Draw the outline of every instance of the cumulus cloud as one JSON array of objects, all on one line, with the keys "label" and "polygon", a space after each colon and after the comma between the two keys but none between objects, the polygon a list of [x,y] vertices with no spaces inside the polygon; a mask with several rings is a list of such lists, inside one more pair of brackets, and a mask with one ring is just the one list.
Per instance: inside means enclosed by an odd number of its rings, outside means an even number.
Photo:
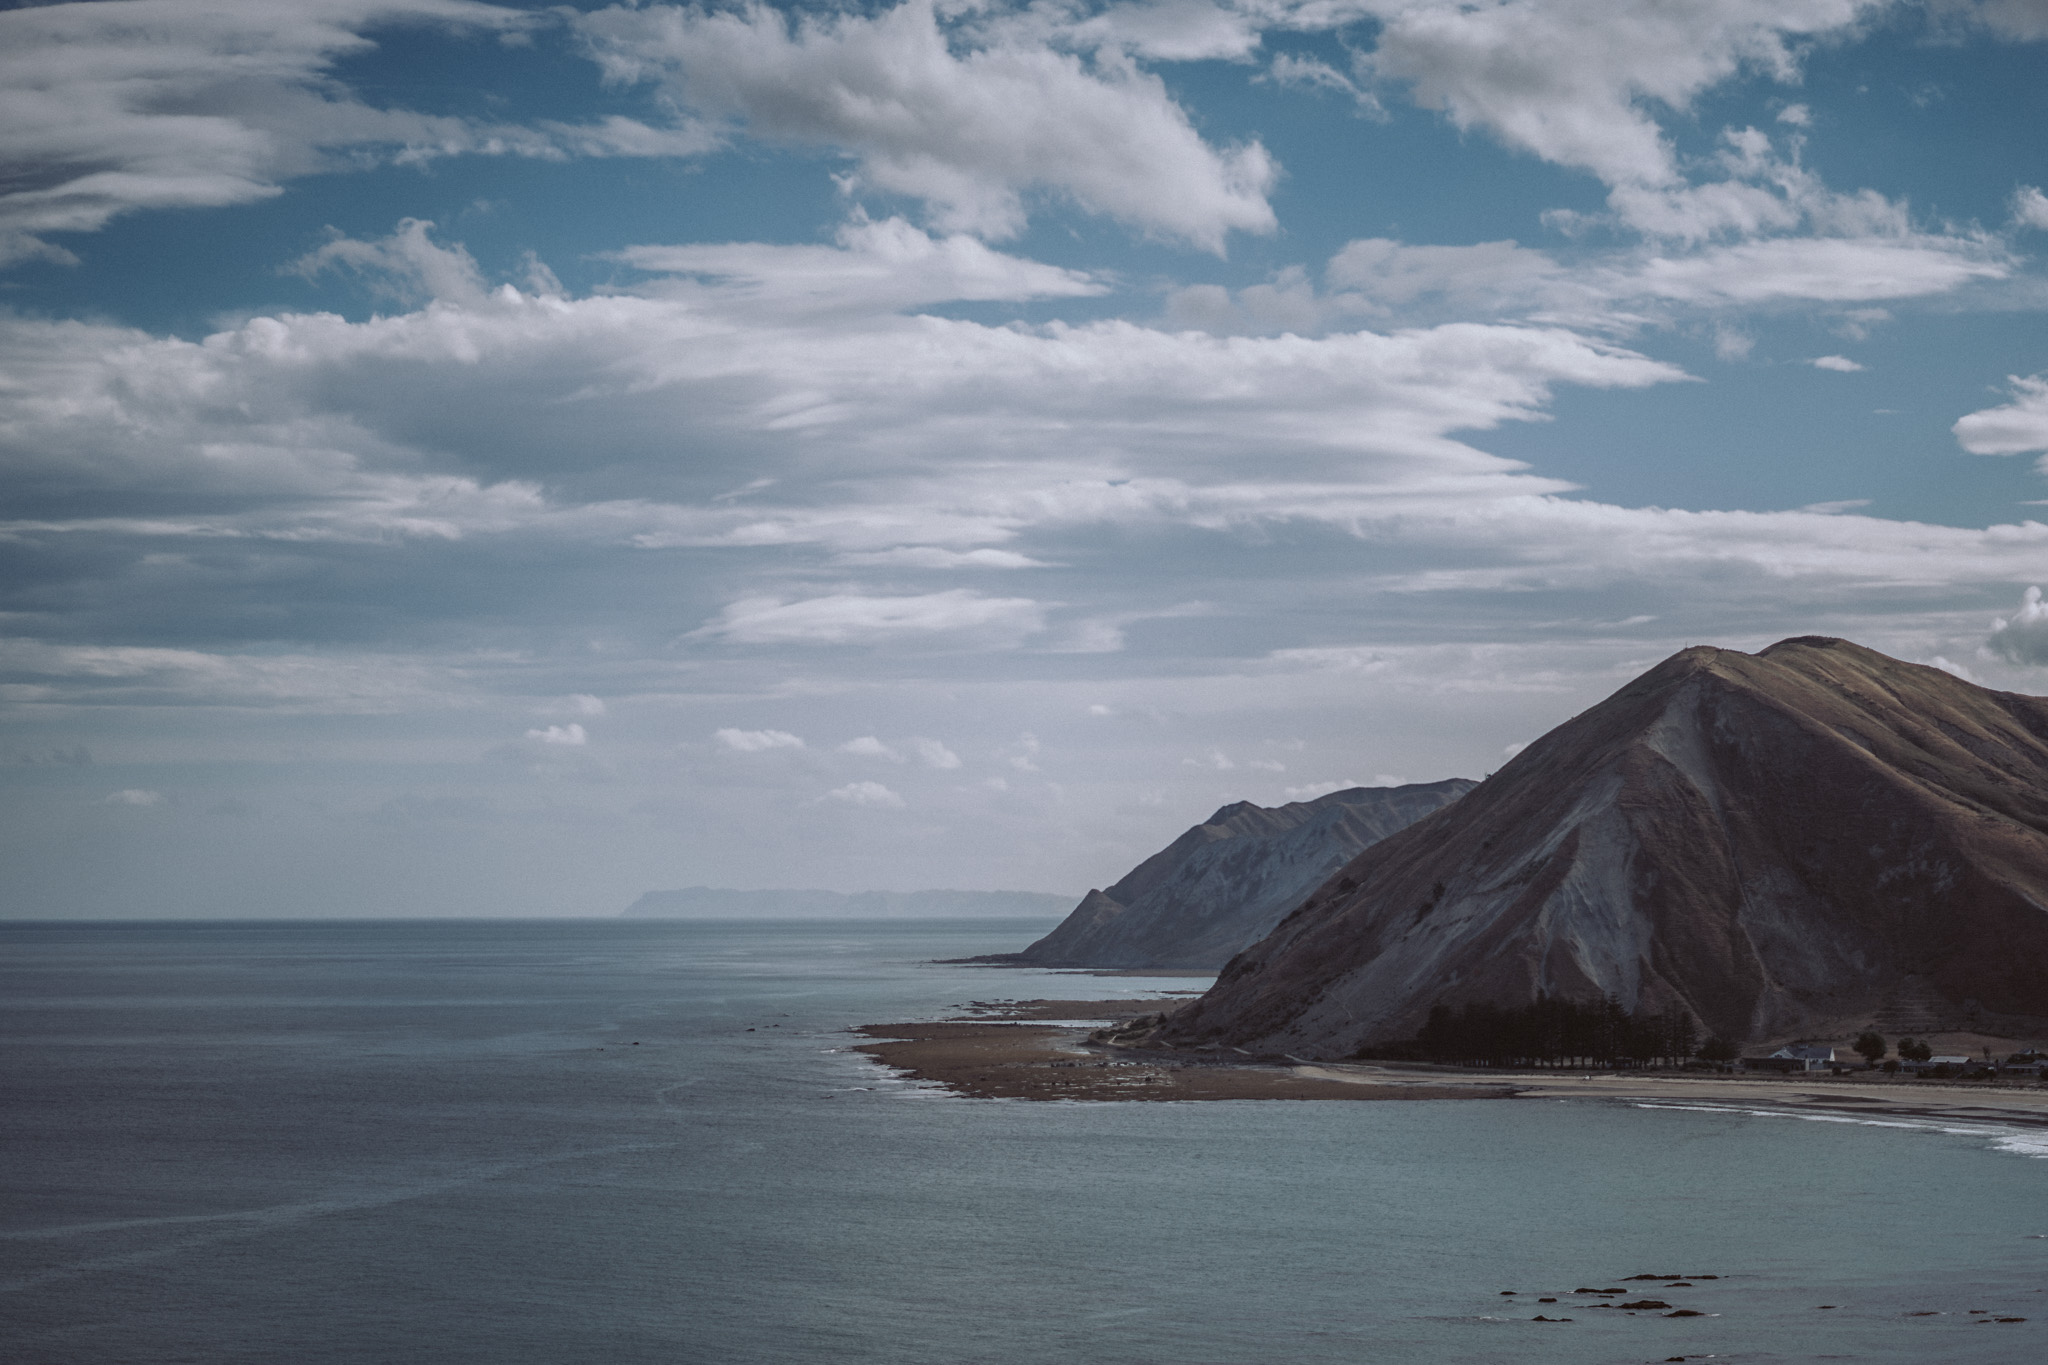
[{"label": "cumulus cloud", "polygon": [[716,621],[693,633],[697,638],[722,638],[741,644],[860,645],[949,636],[981,645],[1013,645],[1044,629],[1044,607],[1028,598],[991,598],[968,589],[910,596],[885,597],[843,593],[793,601],[754,597],[729,604]]},{"label": "cumulus cloud", "polygon": [[1851,359],[1838,355],[1826,355],[1811,359],[1808,363],[1817,368],[1840,373],[1852,373],[1864,371],[1865,366]]},{"label": "cumulus cloud", "polygon": [[1666,186],[1680,179],[1674,151],[1655,120],[1657,108],[1684,113],[1699,95],[1746,68],[1789,82],[1798,75],[1797,40],[1842,30],[1875,6],[1876,0],[1619,0],[1593,6],[1519,2],[1473,5],[1436,5],[1368,0],[1383,25],[1377,46],[1364,63],[1375,77],[1409,84],[1418,103],[1443,111],[1461,129],[1483,129],[1506,143],[1554,162],[1591,171],[1612,186]]},{"label": "cumulus cloud", "polygon": [[463,246],[442,247],[428,236],[435,225],[429,220],[403,219],[389,238],[367,242],[334,233],[330,241],[290,265],[290,271],[310,279],[330,270],[346,270],[364,278],[375,292],[409,306],[437,299],[474,307],[485,302],[486,286],[475,260]]},{"label": "cumulus cloud", "polygon": [[855,159],[861,183],[923,200],[940,229],[998,239],[1017,235],[1026,223],[1028,193],[1049,193],[1149,231],[1220,251],[1229,231],[1270,232],[1276,223],[1266,197],[1277,170],[1257,141],[1223,150],[1206,144],[1158,78],[1125,63],[1095,64],[1037,42],[945,29],[931,0],[912,0],[876,14],[787,17],[761,3],[726,12],[668,6],[615,6],[573,19],[591,54],[614,82],[658,81],[669,98],[705,117],[737,120],[757,139],[839,149]]},{"label": "cumulus cloud", "polygon": [[913,738],[908,742],[924,766],[939,770],[951,770],[961,767],[961,759],[941,741],[927,738]]},{"label": "cumulus cloud", "polygon": [[582,724],[572,722],[565,725],[551,725],[544,728],[529,729],[526,733],[526,738],[548,745],[573,747],[584,746],[589,738]]},{"label": "cumulus cloud", "polygon": [[875,757],[899,764],[905,761],[902,754],[874,736],[862,736],[838,746],[840,752],[862,757]]},{"label": "cumulus cloud", "polygon": [[900,795],[883,784],[873,781],[858,781],[829,791],[825,798],[861,807],[892,809],[904,808],[905,802]]},{"label": "cumulus cloud", "polygon": [[2005,455],[2048,450],[2048,373],[2028,377],[2010,376],[2013,402],[1966,415],[1953,424],[1952,430],[1963,450],[1980,455]]},{"label": "cumulus cloud", "polygon": [[2014,663],[2038,665],[2048,664],[2048,604],[2044,604],[2039,586],[2030,586],[2025,590],[2020,608],[2011,618],[1996,618],[1986,645],[1991,652]]},{"label": "cumulus cloud", "polygon": [[2037,186],[2024,186],[2016,190],[2011,201],[2011,214],[2015,225],[2048,231],[2048,196]]},{"label": "cumulus cloud", "polygon": [[800,749],[806,747],[803,739],[793,733],[777,730],[743,730],[735,728],[722,728],[714,732],[714,738],[728,749],[737,752],[758,752],[777,749]]}]

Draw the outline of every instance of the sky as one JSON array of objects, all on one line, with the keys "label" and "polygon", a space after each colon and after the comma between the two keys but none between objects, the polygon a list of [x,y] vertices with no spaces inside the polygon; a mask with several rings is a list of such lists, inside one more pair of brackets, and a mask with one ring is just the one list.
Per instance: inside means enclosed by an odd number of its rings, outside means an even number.
[{"label": "sky", "polygon": [[434,0],[94,0],[0,9],[0,912],[11,916],[614,915],[644,890],[680,886],[1081,890],[1106,884],[1219,805],[1487,772],[1678,648],[1832,634],[2012,692],[2048,691],[2048,0],[1258,0],[526,5]]}]

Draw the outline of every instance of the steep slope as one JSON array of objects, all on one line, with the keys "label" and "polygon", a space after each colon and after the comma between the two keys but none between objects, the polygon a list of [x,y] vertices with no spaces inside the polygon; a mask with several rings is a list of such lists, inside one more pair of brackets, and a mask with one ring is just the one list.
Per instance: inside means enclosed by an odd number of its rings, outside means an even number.
[{"label": "steep slope", "polygon": [[1175,1017],[1161,1038],[1178,1046],[1210,1042],[1328,1057],[1414,1034],[1432,1003],[1528,1003],[1539,991],[1587,999],[1609,992],[1633,1009],[1689,1011],[1705,1028],[1735,1038],[1774,1038],[1859,1025],[1906,998],[1958,1020],[1984,1014],[2048,1017],[2048,700],[1982,689],[1940,670],[1903,663],[1846,641],[1803,636],[1751,655],[1704,647],[1685,650],[1533,744],[1457,804],[1364,851],[1266,938],[1232,960],[1210,993]]},{"label": "steep slope", "polygon": [[1268,932],[1277,921],[1360,850],[1450,803],[1476,784],[1465,778],[1388,788],[1354,788],[1270,809],[1246,801],[1223,807],[1106,890],[1092,890],[1059,927],[1021,953],[988,960],[1024,965],[1213,970]]}]

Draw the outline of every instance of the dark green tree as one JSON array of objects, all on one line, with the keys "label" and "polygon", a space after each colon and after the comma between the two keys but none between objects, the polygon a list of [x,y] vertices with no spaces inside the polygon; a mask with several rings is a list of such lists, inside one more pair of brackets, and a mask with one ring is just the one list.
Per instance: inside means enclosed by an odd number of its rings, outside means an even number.
[{"label": "dark green tree", "polygon": [[1698,1055],[1701,1059],[1712,1062],[1723,1063],[1735,1060],[1739,1055],[1739,1048],[1734,1042],[1719,1035],[1709,1037],[1699,1048]]},{"label": "dark green tree", "polygon": [[1866,1030],[1857,1037],[1854,1044],[1854,1050],[1865,1058],[1866,1062],[1874,1066],[1883,1059],[1887,1051],[1886,1039],[1873,1030]]}]

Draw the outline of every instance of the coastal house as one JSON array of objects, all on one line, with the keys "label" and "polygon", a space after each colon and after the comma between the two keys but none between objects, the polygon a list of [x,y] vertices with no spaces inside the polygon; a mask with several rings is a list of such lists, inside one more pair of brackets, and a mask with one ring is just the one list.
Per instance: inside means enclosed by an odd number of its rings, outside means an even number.
[{"label": "coastal house", "polygon": [[1918,1075],[1953,1076],[1963,1074],[1986,1064],[1970,1056],[1949,1054],[1931,1056],[1924,1060],[1902,1060],[1899,1067],[1903,1072]]},{"label": "coastal house", "polygon": [[1837,1050],[1831,1047],[1797,1045],[1780,1048],[1764,1057],[1744,1057],[1741,1062],[1745,1069],[1786,1073],[1827,1071],[1846,1064],[1846,1060],[1838,1057]]}]

